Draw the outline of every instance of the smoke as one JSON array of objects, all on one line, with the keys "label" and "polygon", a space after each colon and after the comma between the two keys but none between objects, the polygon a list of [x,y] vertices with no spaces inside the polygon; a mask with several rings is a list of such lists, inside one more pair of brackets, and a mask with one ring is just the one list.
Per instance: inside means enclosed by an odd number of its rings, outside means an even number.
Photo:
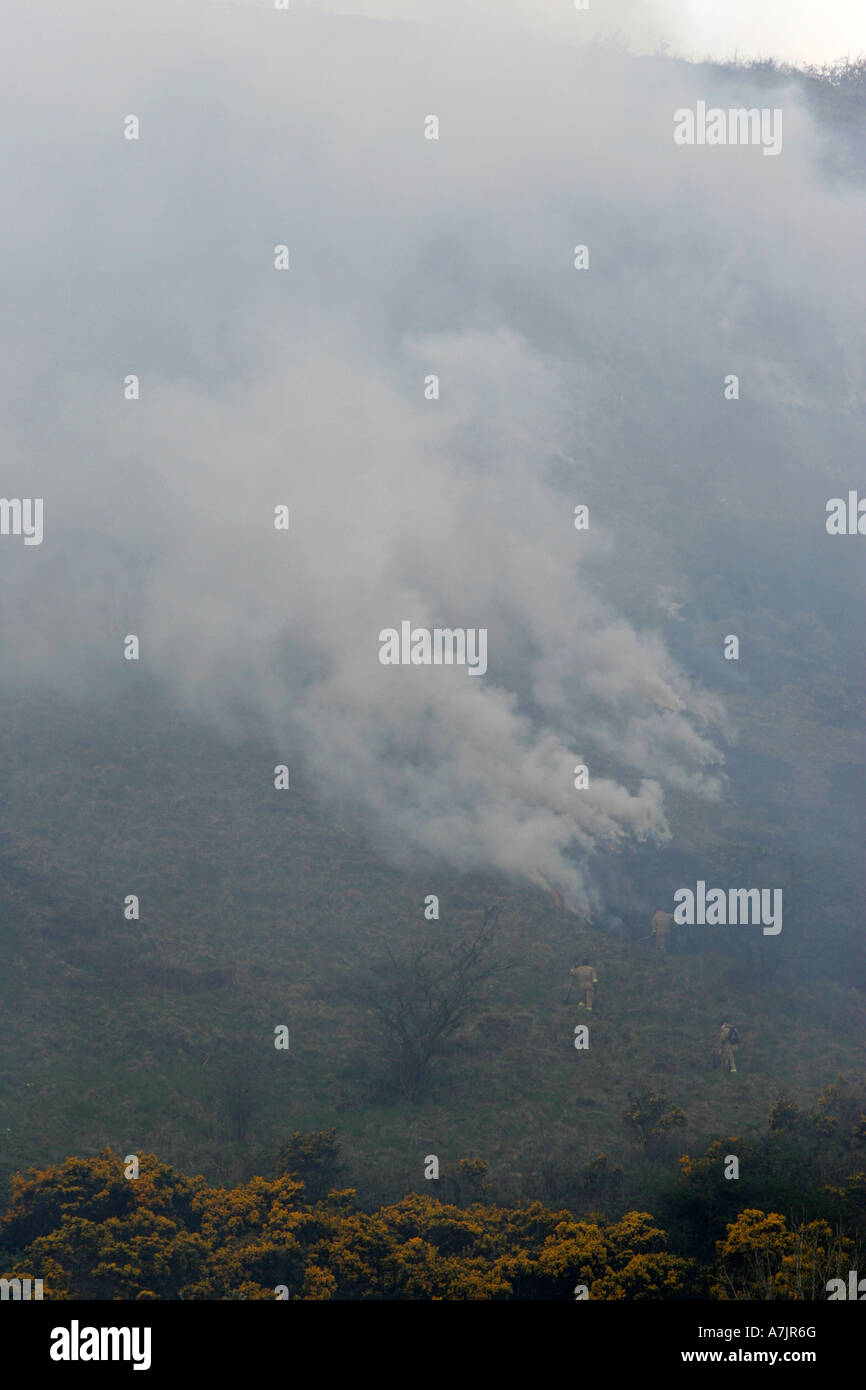
[{"label": "smoke", "polygon": [[[440,29],[489,42],[493,34],[521,39],[542,37],[558,44],[578,45],[607,41],[639,51],[670,46],[680,33],[681,19],[680,8],[669,0],[554,0],[468,0],[438,0],[432,5],[429,0],[280,0],[297,17],[333,15]],[[178,0],[185,5],[274,10],[275,0]]]},{"label": "smoke", "polygon": [[[863,215],[863,190],[827,186],[820,172],[821,140],[792,87],[768,104],[785,106],[785,150],[777,161],[753,149],[674,149],[672,110],[714,92],[707,72],[600,50],[586,56],[472,31],[464,37],[326,16],[301,16],[289,34],[275,14],[191,9],[129,13],[106,28],[102,8],[78,10],[14,9],[16,73],[0,97],[5,129],[14,131],[4,265],[14,267],[2,329],[5,495],[45,498],[45,544],[34,550],[0,539],[4,679],[10,688],[55,690],[99,705],[148,678],[227,737],[258,734],[326,799],[354,807],[377,843],[394,858],[495,869],[564,891],[571,906],[593,908],[592,855],[621,839],[669,839],[666,791],[709,800],[723,796],[722,743],[732,735],[720,691],[690,680],[668,649],[671,596],[686,591],[681,545],[711,518],[718,547],[736,515],[800,515],[817,465],[790,432],[791,402],[843,413],[862,397],[860,251],[852,219]],[[401,624],[488,629],[489,671],[478,679],[460,667],[381,666],[378,633]],[[749,399],[736,423],[721,391],[725,372],[740,371]],[[736,429],[761,410],[760,459],[738,451]],[[140,665],[121,660],[125,634],[141,637]],[[574,244],[590,245],[590,271],[573,269]],[[122,139],[128,112],[141,117],[141,141]],[[141,400],[123,400],[127,374],[140,376]],[[274,507],[290,507],[290,531],[274,530]],[[290,270],[274,270],[275,245],[289,245]],[[427,114],[439,115],[440,140],[424,140]],[[590,507],[589,530],[574,529],[576,505]],[[589,788],[574,789],[576,765],[589,766]],[[429,375],[439,377],[439,399],[424,398]]]}]

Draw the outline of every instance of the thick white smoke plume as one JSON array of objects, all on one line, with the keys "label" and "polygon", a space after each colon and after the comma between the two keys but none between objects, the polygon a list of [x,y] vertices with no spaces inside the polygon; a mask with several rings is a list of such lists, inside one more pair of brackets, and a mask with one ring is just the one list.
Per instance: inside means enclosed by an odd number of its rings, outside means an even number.
[{"label": "thick white smoke plume", "polygon": [[[423,855],[460,868],[485,866],[562,889],[573,906],[592,906],[592,852],[626,837],[666,837],[665,788],[711,799],[721,794],[722,701],[681,672],[665,646],[681,580],[676,551],[693,506],[763,510],[788,505],[809,469],[780,424],[793,401],[844,408],[863,390],[856,354],[863,295],[851,209],[862,215],[862,193],[825,186],[817,170],[820,141],[792,88],[785,98],[785,151],[675,149],[672,111],[712,92],[700,68],[529,44],[348,18],[212,7],[119,12],[12,6],[16,63],[0,99],[4,126],[17,132],[6,189],[5,264],[12,276],[0,339],[4,388],[4,496],[43,496],[46,538],[39,548],[0,544],[6,683],[114,700],[138,674],[120,659],[124,634],[141,636],[141,670],[224,733],[261,731],[276,761],[293,760],[322,796],[353,806],[394,856]],[[409,619],[415,627],[487,628],[489,670],[380,665],[378,632]],[[736,370],[766,413],[767,451],[760,461],[702,442],[721,433],[723,376]],[[838,231],[834,264],[814,258],[829,225]],[[590,245],[590,270],[574,270],[574,244]],[[126,114],[140,116],[140,141],[123,140]],[[127,374],[140,376],[141,400],[123,400]],[[274,270],[275,245],[290,247],[290,270]],[[290,507],[290,531],[273,529],[277,505]],[[589,765],[590,788],[574,790],[576,764]],[[590,507],[589,531],[574,529],[576,505]],[[423,138],[429,114],[439,116],[439,140]],[[424,379],[436,374],[440,398],[425,399]]]}]

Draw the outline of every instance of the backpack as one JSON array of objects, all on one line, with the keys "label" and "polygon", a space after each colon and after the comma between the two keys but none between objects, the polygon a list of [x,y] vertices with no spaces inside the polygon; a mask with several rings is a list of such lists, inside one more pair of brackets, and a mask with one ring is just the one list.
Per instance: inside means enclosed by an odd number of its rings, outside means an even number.
[{"label": "backpack", "polygon": [[731,1045],[738,1045],[740,1040],[736,1028],[732,1027],[729,1034],[728,1041]]}]

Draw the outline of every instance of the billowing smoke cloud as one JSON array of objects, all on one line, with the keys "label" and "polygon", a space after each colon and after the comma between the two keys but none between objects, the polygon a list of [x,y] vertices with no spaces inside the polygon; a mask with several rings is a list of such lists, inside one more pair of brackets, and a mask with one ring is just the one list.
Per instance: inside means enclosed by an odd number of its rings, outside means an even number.
[{"label": "billowing smoke cloud", "polygon": [[[860,251],[852,220],[863,215],[863,193],[822,181],[820,139],[792,88],[785,93],[785,152],[769,160],[757,149],[675,149],[673,109],[716,95],[704,71],[595,50],[592,54],[336,17],[187,8],[127,16],[105,28],[101,11],[13,11],[18,73],[0,98],[5,128],[17,130],[4,263],[14,269],[0,341],[4,370],[4,495],[45,497],[45,541],[38,549],[0,540],[5,682],[108,701],[145,675],[227,735],[258,733],[327,798],[355,807],[378,842],[398,859],[424,856],[462,869],[484,866],[562,889],[574,906],[593,906],[592,853],[626,837],[666,839],[665,790],[711,799],[724,795],[721,746],[730,733],[719,693],[684,674],[665,641],[689,592],[683,557],[708,514],[720,545],[734,516],[801,515],[805,484],[823,470],[790,428],[793,404],[844,414],[862,397]],[[486,628],[490,667],[479,679],[460,667],[382,666],[378,633],[407,619],[416,627]],[[723,377],[739,372],[746,402],[723,402]],[[125,633],[141,637],[140,666],[120,660]],[[741,431],[762,411],[760,458]],[[122,139],[126,114],[140,116],[140,141]],[[590,246],[590,270],[574,270],[574,244]],[[140,376],[141,400],[123,400],[127,374]],[[290,247],[290,270],[274,270],[274,246]],[[290,531],[273,529],[277,505],[290,507]],[[589,530],[574,529],[576,505],[589,506]],[[440,118],[439,140],[423,138],[428,114]],[[590,769],[588,790],[573,787],[578,763]],[[429,375],[439,378],[439,399],[424,398]]]}]

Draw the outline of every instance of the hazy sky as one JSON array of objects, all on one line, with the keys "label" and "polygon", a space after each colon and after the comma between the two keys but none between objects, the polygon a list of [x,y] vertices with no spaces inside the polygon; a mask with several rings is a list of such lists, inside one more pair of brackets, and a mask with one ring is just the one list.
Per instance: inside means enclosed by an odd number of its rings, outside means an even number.
[{"label": "hazy sky", "polygon": [[819,63],[866,54],[866,4],[861,0],[680,0],[675,9],[680,37],[676,47],[693,56],[728,57],[737,49],[741,55],[778,57],[795,62]]},{"label": "hazy sky", "polygon": [[[455,27],[464,30],[476,26],[500,33],[519,25],[566,40],[577,35],[616,30],[638,50],[652,49],[662,40],[673,51],[689,57],[771,56],[793,62],[819,64],[866,52],[866,3],[862,0],[651,0],[590,0],[589,10],[576,12],[573,0],[291,0],[290,8],[298,12],[355,14]],[[214,4],[231,3],[272,9],[274,0],[210,0]]]}]

